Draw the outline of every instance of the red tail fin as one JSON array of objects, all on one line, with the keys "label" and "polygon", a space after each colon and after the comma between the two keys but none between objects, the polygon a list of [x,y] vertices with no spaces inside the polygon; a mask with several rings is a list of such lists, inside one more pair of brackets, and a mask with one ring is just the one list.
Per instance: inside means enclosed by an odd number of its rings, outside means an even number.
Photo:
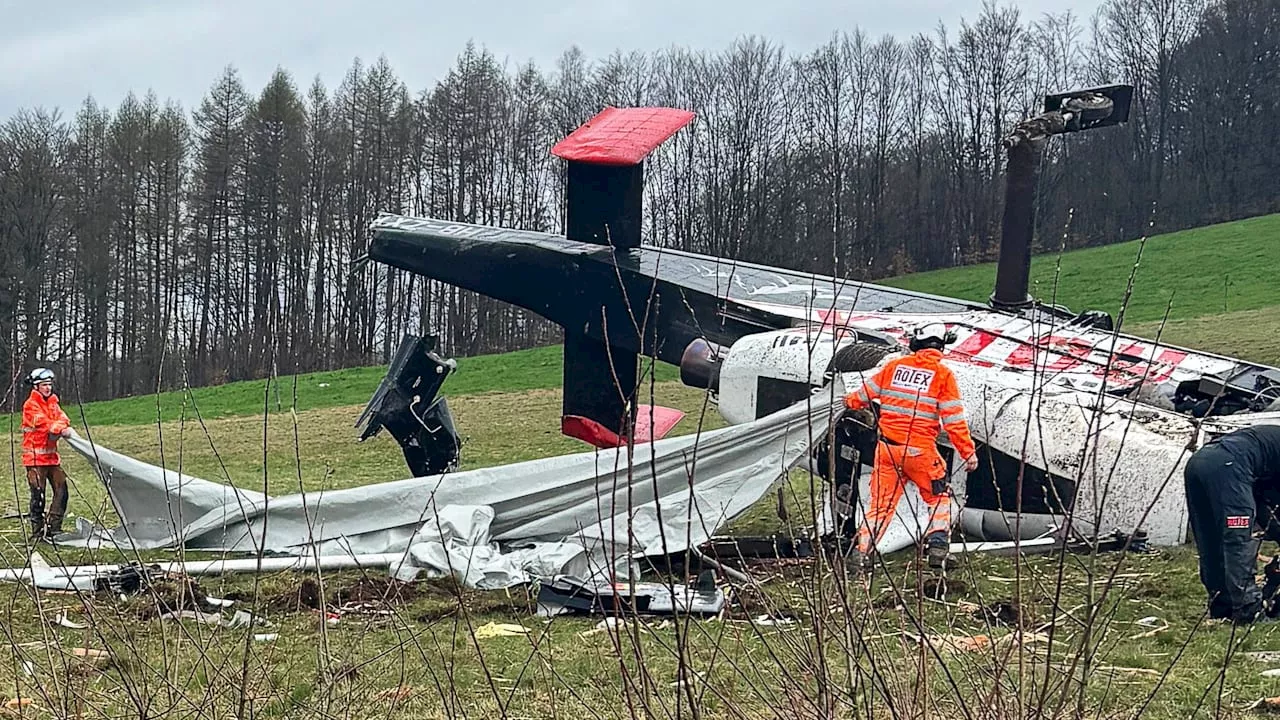
[{"label": "red tail fin", "polygon": [[[636,444],[659,440],[666,436],[684,417],[685,413],[677,409],[659,406],[641,405],[637,408],[636,426],[633,435]],[[625,439],[595,420],[575,415],[565,415],[562,419],[562,431],[565,435],[579,439],[600,448],[619,447],[625,445]]]}]

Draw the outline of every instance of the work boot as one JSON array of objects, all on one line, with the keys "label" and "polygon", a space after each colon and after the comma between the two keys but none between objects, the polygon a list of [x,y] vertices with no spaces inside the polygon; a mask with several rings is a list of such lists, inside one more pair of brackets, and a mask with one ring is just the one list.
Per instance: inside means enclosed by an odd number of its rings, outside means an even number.
[{"label": "work boot", "polygon": [[873,568],[873,558],[869,553],[865,553],[855,547],[850,550],[847,556],[847,565],[856,571],[862,573],[869,573]]},{"label": "work boot", "polygon": [[926,555],[928,564],[931,569],[945,570],[947,564],[949,559],[949,546],[944,535],[940,534],[935,534],[928,539]]},{"label": "work boot", "polygon": [[62,514],[50,514],[45,524],[46,532],[49,536],[60,534],[63,532],[63,525],[64,519]]},{"label": "work boot", "polygon": [[1280,621],[1280,618],[1272,616],[1259,604],[1244,609],[1238,610],[1232,613],[1230,620],[1233,624],[1240,625],[1263,624],[1271,624]]},{"label": "work boot", "polygon": [[945,570],[949,554],[948,549],[944,546],[930,546],[927,551],[927,559],[929,567],[934,569]]},{"label": "work boot", "polygon": [[34,488],[30,488],[29,514],[28,515],[31,526],[31,536],[33,541],[38,541],[45,536],[45,518],[44,495],[43,491]]}]

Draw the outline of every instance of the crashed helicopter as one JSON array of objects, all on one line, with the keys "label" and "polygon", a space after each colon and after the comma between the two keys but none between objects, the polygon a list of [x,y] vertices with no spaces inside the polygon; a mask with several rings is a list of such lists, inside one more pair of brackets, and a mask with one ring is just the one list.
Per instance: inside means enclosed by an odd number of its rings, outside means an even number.
[{"label": "crashed helicopter", "polygon": [[[1204,437],[1256,423],[1280,423],[1280,369],[1126,335],[1103,311],[1073,312],[1028,296],[1034,192],[1044,145],[1056,135],[1125,123],[1132,87],[1112,86],[1045,97],[1044,113],[1017,125],[1009,137],[1003,231],[994,291],[986,304],[655,247],[641,242],[644,158],[693,119],[693,112],[669,108],[607,108],[551,149],[567,163],[566,234],[559,235],[389,214],[373,222],[368,258],[523,307],[564,327],[562,432],[594,447],[578,454],[458,471],[461,445],[441,388],[456,365],[435,352],[434,337],[406,336],[359,421],[363,440],[385,429],[399,442],[412,475],[405,480],[274,497],[141,462],[74,435],[66,442],[95,468],[121,524],[111,529],[79,517],[75,530],[52,539],[57,546],[133,550],[170,549],[258,555],[254,558],[175,563],[186,572],[252,572],[272,568],[385,567],[401,579],[451,573],[472,587],[499,588],[539,579],[571,600],[576,590],[555,585],[567,576],[584,581],[599,594],[635,571],[639,557],[721,551],[715,531],[759,501],[788,470],[800,467],[821,478],[827,498],[813,535],[767,539],[758,552],[796,551],[817,535],[837,541],[862,511],[876,434],[841,412],[840,398],[906,345],[907,336],[920,324],[945,323],[953,337],[943,356],[960,385],[981,464],[972,474],[952,462],[953,512],[963,529],[958,549],[973,550],[969,540],[1017,540],[1015,551],[1070,544],[1079,549],[1184,542],[1187,522],[1181,469]],[[682,417],[681,411],[642,404],[642,357],[678,366],[683,383],[707,390],[730,426],[696,435],[665,437]],[[53,589],[100,587],[128,568],[105,566],[50,567],[33,554],[29,568],[0,569],[0,581],[22,581]],[[884,554],[913,544],[924,530],[920,495],[910,486],[877,549]],[[652,601],[661,606],[686,603],[671,592]]]},{"label": "crashed helicopter", "polygon": [[[894,354],[906,351],[906,336],[919,324],[944,322],[953,334],[943,360],[956,372],[981,462],[973,474],[952,462],[951,479],[964,535],[987,540],[1027,539],[1052,534],[1089,540],[1113,533],[1144,537],[1154,545],[1183,543],[1187,525],[1181,468],[1203,437],[1254,422],[1280,422],[1280,369],[1125,335],[1105,311],[1076,312],[1028,296],[1035,188],[1045,144],[1058,135],[1126,123],[1133,87],[1117,85],[1046,96],[1042,113],[1017,125],[1007,139],[1006,193],[1000,253],[993,294],[985,304],[657,247],[641,241],[645,157],[694,119],[694,113],[672,108],[607,108],[555,145],[551,153],[567,161],[566,231],[561,235],[386,213],[373,221],[369,259],[523,307],[564,327],[563,433],[604,449],[659,439],[680,419],[679,411],[642,404],[641,356],[677,365],[684,384],[708,390],[729,424],[748,423],[805,400],[822,387],[846,393]],[[850,484],[865,496],[875,434],[845,418],[808,455],[807,468],[830,488]],[[420,393],[411,390],[429,370],[398,371],[394,365],[386,382],[403,386],[380,414],[384,421],[432,405],[439,381]],[[440,434],[422,421],[392,429],[416,472],[425,468],[420,449]],[[911,533],[891,533],[881,542],[903,548]],[[909,489],[898,515],[911,516],[907,504],[919,502]],[[438,355],[417,354],[442,374]],[[840,519],[837,513],[822,520],[828,530]]]}]

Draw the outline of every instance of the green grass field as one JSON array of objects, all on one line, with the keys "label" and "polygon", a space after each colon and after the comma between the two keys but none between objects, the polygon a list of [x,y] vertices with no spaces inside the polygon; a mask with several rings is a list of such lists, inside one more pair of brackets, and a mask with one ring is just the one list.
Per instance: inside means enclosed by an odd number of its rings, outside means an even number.
[{"label": "green grass field", "polygon": [[[384,365],[279,377],[266,381],[236,382],[218,386],[194,388],[188,392],[174,391],[80,405],[63,399],[64,410],[77,421],[95,425],[136,425],[189,418],[213,419],[284,411],[291,408],[301,411],[366,404],[387,370]],[[455,395],[472,395],[495,391],[494,378],[500,376],[502,392],[548,389],[561,386],[563,369],[559,346],[538,348],[502,354],[458,359],[458,368],[447,380],[448,392]],[[678,369],[660,362],[657,366],[657,381],[677,380]]]},{"label": "green grass field", "polygon": [[[1063,254],[1043,254],[1032,258],[1032,295],[1043,301],[1060,303],[1074,310],[1099,309],[1118,315],[1132,274],[1134,287],[1123,318],[1123,331],[1171,342],[1263,362],[1280,363],[1280,311],[1280,287],[1275,270],[1280,267],[1280,213],[1151,237],[1143,243],[1138,240]],[[908,275],[879,282],[896,287],[986,302],[995,280],[995,265],[991,263]],[[1160,331],[1167,312],[1169,321]]]},{"label": "green grass field", "polygon": [[[1142,246],[1140,239],[1061,255],[1050,253],[1035,256],[1032,263],[1032,294],[1044,301],[1055,301],[1077,310],[1092,308],[1118,313],[1130,275],[1134,275],[1133,296],[1128,305],[1127,319],[1136,322],[1160,321],[1169,305],[1172,317],[1187,318],[1264,308],[1280,303],[1280,291],[1275,280],[1275,268],[1280,266],[1280,213],[1151,237]],[[985,302],[994,284],[995,264],[991,263],[915,274],[881,281],[892,286]]]},{"label": "green grass field", "polygon": [[[909,552],[892,558],[868,585],[821,562],[764,565],[751,570],[761,586],[735,592],[743,606],[721,619],[629,620],[614,631],[594,631],[598,618],[537,618],[528,591],[464,591],[447,581],[420,581],[388,597],[385,577],[325,573],[322,592],[329,604],[364,596],[389,614],[350,614],[331,626],[298,603],[302,573],[198,579],[203,589],[263,615],[273,626],[251,630],[156,619],[156,597],[80,596],[33,591],[20,583],[1,583],[0,707],[20,694],[32,701],[27,717],[725,717],[1058,717],[1155,717],[1250,716],[1249,703],[1280,694],[1280,681],[1260,674],[1280,663],[1246,660],[1238,651],[1280,650],[1280,632],[1269,626],[1245,632],[1204,623],[1194,552],[1185,546],[1147,555],[977,557],[955,571],[945,596],[930,591]],[[106,447],[187,473],[279,494],[402,479],[408,473],[396,444],[384,435],[359,444],[353,424],[381,378],[384,368],[365,368],[69,407],[78,427]],[[1169,297],[1145,298],[1178,287],[1165,340],[1210,349],[1244,348],[1258,360],[1280,361],[1276,328],[1280,293],[1264,274],[1280,257],[1280,217],[1269,217],[1150,240],[1130,318],[1153,334]],[[586,449],[559,433],[561,354],[555,347],[463,360],[444,386],[464,441],[463,468],[478,468]],[[1135,249],[1130,244],[1066,255],[1060,301],[1076,309],[1119,301]],[[761,534],[806,524],[809,476],[796,472],[782,487],[789,522],[778,519],[771,495],[729,529]],[[892,284],[982,299],[990,286],[990,268],[965,268],[896,279]],[[69,450],[73,514],[113,523],[101,484]],[[676,382],[674,368],[661,367],[654,400],[689,412],[675,433],[697,429],[705,396]],[[22,525],[0,521],[0,565],[23,567],[28,550]],[[25,510],[26,493],[14,462],[11,489],[0,494],[0,515]],[[523,624],[530,634],[491,638],[475,631],[491,622]],[[103,667],[88,667],[71,649],[110,650],[114,658]],[[40,547],[47,561],[84,562],[88,554]],[[764,614],[795,616],[792,626],[762,625],[748,620]],[[1226,310],[1209,302],[1228,276]],[[1007,619],[1015,604],[1023,631],[1016,634]],[[982,611],[1006,603],[999,623]],[[86,630],[55,625],[59,612]],[[1249,256],[1250,238],[1269,247]],[[712,408],[705,426],[724,425]],[[1043,284],[1046,260],[1035,271]]]}]

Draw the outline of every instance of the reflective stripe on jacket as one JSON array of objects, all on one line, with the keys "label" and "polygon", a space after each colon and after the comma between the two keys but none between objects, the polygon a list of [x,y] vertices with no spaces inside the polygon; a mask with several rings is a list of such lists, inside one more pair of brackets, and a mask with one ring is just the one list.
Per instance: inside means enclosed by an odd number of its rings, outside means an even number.
[{"label": "reflective stripe on jacket", "polygon": [[882,436],[891,443],[920,447],[929,447],[935,444],[941,431],[945,430],[951,443],[962,460],[974,455],[975,449],[965,418],[965,410],[954,374],[941,362],[942,352],[929,348],[890,361],[871,377],[865,379],[862,386],[845,397],[845,405],[852,410],[861,409],[877,398],[880,402],[879,430]]},{"label": "reflective stripe on jacket", "polygon": [[56,443],[59,436],[70,424],[70,419],[61,408],[56,394],[52,394],[46,399],[33,389],[23,406],[22,431],[23,435],[22,448],[22,464],[27,467],[38,466],[59,465],[60,461]]}]

